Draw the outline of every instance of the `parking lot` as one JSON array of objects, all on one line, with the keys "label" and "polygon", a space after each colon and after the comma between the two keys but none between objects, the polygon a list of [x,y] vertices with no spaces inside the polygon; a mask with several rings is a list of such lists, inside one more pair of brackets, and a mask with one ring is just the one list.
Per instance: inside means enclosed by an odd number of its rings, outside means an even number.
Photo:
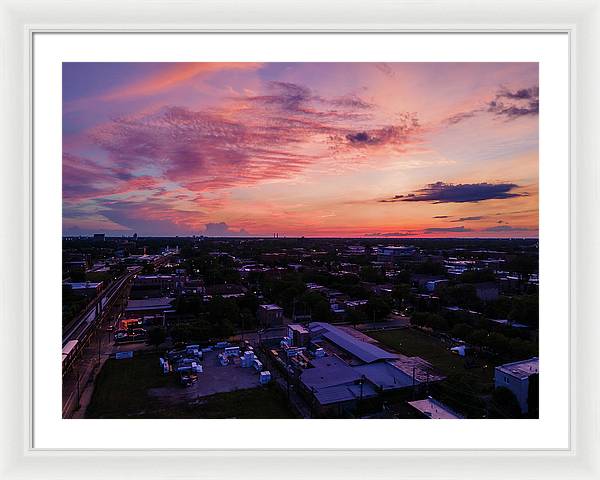
[{"label": "parking lot", "polygon": [[[243,368],[239,365],[231,364],[223,367],[217,359],[218,351],[205,352],[202,363],[203,372],[198,374],[198,379],[191,387],[183,387],[179,383],[169,382],[169,386],[149,389],[147,394],[163,403],[177,403],[195,400],[210,395],[242,389],[259,387],[259,373],[253,368]],[[175,372],[168,375],[176,376]]]}]

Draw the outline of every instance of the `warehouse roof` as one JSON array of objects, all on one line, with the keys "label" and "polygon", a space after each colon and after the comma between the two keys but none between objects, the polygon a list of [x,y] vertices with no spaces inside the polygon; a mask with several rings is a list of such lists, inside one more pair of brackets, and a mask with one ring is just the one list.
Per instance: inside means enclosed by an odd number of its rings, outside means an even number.
[{"label": "warehouse roof", "polygon": [[[405,373],[388,362],[378,362],[354,367],[355,370],[362,374],[364,374],[369,381],[374,384],[385,390],[390,390],[414,385],[412,376]],[[420,383],[415,377],[415,385]]]},{"label": "warehouse roof", "polygon": [[366,363],[370,363],[381,360],[394,359],[399,358],[399,355],[388,352],[373,344],[361,340],[328,323],[314,322],[309,325],[311,331],[322,336],[339,347]]},{"label": "warehouse roof", "polygon": [[361,374],[356,371],[342,360],[337,357],[331,356],[318,359],[313,359],[311,362],[314,368],[309,368],[304,370],[301,375],[301,380],[309,389],[316,388],[322,388],[354,382],[360,380]]}]

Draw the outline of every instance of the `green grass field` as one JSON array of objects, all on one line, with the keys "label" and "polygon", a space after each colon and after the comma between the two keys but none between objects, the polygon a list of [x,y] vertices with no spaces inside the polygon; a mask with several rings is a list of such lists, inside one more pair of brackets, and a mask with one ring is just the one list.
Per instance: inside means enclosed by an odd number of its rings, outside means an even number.
[{"label": "green grass field", "polygon": [[171,387],[179,388],[175,375],[163,375],[159,367],[158,354],[137,354],[131,359],[118,360],[110,359],[105,363],[96,380],[92,400],[86,411],[86,417],[91,418],[274,418],[296,418],[288,406],[284,395],[273,385],[217,394],[201,398],[197,401],[165,406],[147,393],[150,388]]},{"label": "green grass field", "polygon": [[492,393],[494,386],[494,365],[486,365],[476,368],[466,368],[464,358],[451,353],[447,344],[435,337],[414,329],[403,329],[401,330],[369,332],[369,336],[398,352],[408,356],[418,356],[431,363],[434,368],[447,377],[447,379],[431,387],[431,394],[455,409],[469,417],[480,418],[486,415],[486,405],[485,398]]},{"label": "green grass field", "polygon": [[108,359],[104,364],[96,379],[92,398],[85,415],[90,418],[124,418],[151,409],[159,407],[157,402],[147,395],[147,389],[156,388],[175,384],[175,377],[162,375],[159,365],[159,354],[140,354],[136,352],[133,358],[120,360]]},{"label": "green grass field", "polygon": [[179,409],[165,409],[153,415],[146,415],[145,418],[199,418],[222,419],[227,418],[250,419],[276,419],[297,418],[290,409],[282,392],[274,385],[260,387],[216,394],[211,396],[201,398],[197,403],[183,406]]}]

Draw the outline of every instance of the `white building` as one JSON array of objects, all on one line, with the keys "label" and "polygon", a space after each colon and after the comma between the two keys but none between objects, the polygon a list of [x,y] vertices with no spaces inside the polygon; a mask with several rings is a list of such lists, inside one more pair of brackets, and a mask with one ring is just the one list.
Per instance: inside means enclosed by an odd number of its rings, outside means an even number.
[{"label": "white building", "polygon": [[495,388],[504,387],[512,391],[519,403],[522,413],[528,413],[529,377],[534,374],[539,374],[539,360],[537,356],[530,359],[506,364],[499,366],[495,368]]}]

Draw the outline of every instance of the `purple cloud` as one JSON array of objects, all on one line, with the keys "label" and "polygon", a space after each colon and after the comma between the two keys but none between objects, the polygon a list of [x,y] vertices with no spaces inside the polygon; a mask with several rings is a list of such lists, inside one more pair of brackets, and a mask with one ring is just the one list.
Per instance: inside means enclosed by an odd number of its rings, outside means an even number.
[{"label": "purple cloud", "polygon": [[451,222],[455,222],[472,221],[476,221],[481,220],[485,218],[484,216],[469,216],[467,217],[463,217],[453,220],[451,220]]},{"label": "purple cloud", "polygon": [[432,233],[454,233],[471,232],[472,230],[463,226],[458,226],[460,227],[450,227],[446,228],[442,227],[434,227],[426,228],[423,232],[429,234]]},{"label": "purple cloud", "polygon": [[470,202],[474,203],[494,199],[505,199],[517,197],[526,195],[512,192],[518,185],[511,183],[497,183],[495,184],[486,182],[473,184],[452,184],[438,181],[406,195],[397,195],[389,199],[380,200],[380,202],[388,203],[403,202],[420,202],[422,201],[434,203],[465,203]]}]

